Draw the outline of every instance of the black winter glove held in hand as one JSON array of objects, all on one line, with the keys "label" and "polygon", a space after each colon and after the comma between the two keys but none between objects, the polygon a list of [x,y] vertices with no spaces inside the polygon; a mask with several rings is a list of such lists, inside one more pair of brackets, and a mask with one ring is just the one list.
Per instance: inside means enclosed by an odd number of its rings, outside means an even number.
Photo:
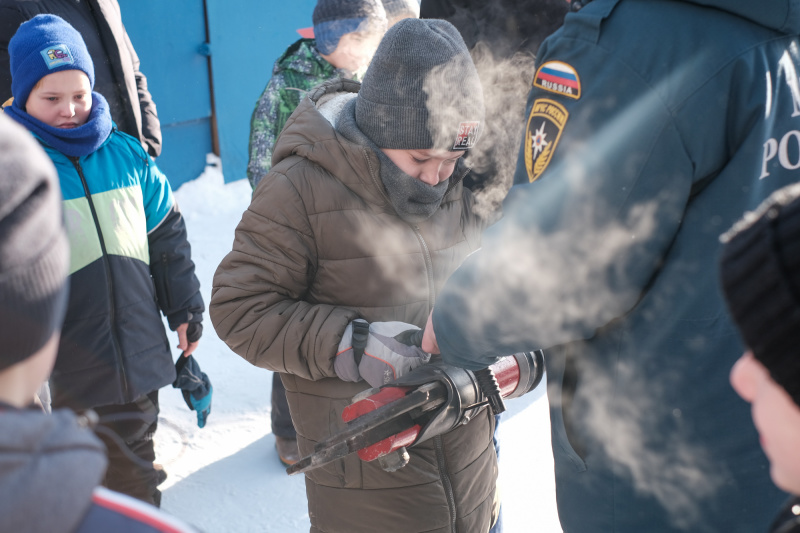
[{"label": "black winter glove held in hand", "polygon": [[[376,322],[369,324],[369,333],[363,355],[357,366],[353,348],[353,322],[346,327],[334,363],[334,368],[338,377],[342,380],[356,382],[363,378],[373,387],[379,387],[409,372],[415,368],[428,362],[431,356],[418,347],[405,344],[394,337],[409,330],[419,330],[416,326],[402,322]],[[365,323],[360,318],[356,320]]]}]

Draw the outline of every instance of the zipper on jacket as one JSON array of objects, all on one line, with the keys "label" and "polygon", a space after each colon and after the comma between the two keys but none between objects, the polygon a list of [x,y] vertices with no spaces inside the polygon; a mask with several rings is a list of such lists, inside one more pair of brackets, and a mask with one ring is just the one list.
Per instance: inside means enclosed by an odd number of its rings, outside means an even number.
[{"label": "zipper on jacket", "polygon": [[451,529],[452,533],[458,533],[457,528],[457,520],[455,500],[452,485],[445,461],[442,438],[441,435],[434,437],[434,444],[436,455],[437,465],[439,469],[441,482],[444,488],[451,519]]},{"label": "zipper on jacket", "polygon": [[78,157],[68,157],[73,164],[80,178],[90,209],[100,243],[104,267],[106,271],[109,308],[110,332],[115,351],[115,355],[117,359],[121,373],[120,378],[125,400],[130,402],[128,384],[124,362],[116,330],[116,321],[114,299],[114,291],[110,263],[104,239],[94,203]]},{"label": "zipper on jacket", "polygon": [[163,277],[164,283],[163,290],[164,296],[166,300],[165,304],[167,309],[172,309],[171,297],[167,280],[168,280],[168,265],[169,265],[167,253],[165,252],[161,254],[161,260],[163,271]]},{"label": "zipper on jacket", "polygon": [[[428,313],[432,310],[435,304],[436,298],[435,285],[434,281],[432,259],[430,251],[418,225],[414,224],[412,227],[421,245],[425,261],[429,287],[429,306]],[[471,169],[467,167],[461,176],[455,178],[445,195],[469,173]]]},{"label": "zipper on jacket", "polygon": [[[432,309],[435,303],[435,289],[434,285],[432,259],[429,248],[422,234],[418,225],[407,223],[413,230],[421,246],[426,267],[426,272],[428,280],[429,307],[428,312]],[[365,159],[370,170],[370,175],[379,192],[380,192],[388,204],[392,205],[375,170],[372,166],[366,147],[363,151]],[[458,183],[470,171],[468,170],[454,183]]]},{"label": "zipper on jacket", "polygon": [[412,227],[417,238],[420,243],[422,249],[425,262],[427,278],[428,279],[429,307],[428,312],[433,309],[436,299],[433,275],[433,269],[431,253],[418,225],[413,225]]}]

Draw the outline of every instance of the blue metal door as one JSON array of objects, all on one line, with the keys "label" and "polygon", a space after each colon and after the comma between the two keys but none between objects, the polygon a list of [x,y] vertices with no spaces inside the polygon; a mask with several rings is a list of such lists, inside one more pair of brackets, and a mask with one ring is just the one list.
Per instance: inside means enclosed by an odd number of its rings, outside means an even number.
[{"label": "blue metal door", "polygon": [[299,38],[298,29],[310,27],[315,0],[184,0],[169,2],[158,0],[119,0],[126,28],[141,61],[141,69],[147,78],[160,117],[164,139],[164,148],[158,164],[169,178],[173,188],[200,175],[204,167],[206,153],[214,151],[221,157],[226,182],[245,178],[248,158],[249,123],[255,104],[271,75],[273,63],[289,45]]},{"label": "blue metal door", "polygon": [[316,0],[207,0],[216,119],[219,136],[219,148],[226,182],[246,178],[250,119],[256,103],[271,75],[273,64],[289,45],[301,37],[295,30],[312,26],[311,17]]},{"label": "blue metal door", "polygon": [[182,183],[197,178],[205,167],[206,154],[212,151],[212,106],[208,60],[204,54],[206,38],[206,20],[203,0],[183,0],[172,2],[157,0],[119,0],[124,23],[141,62],[140,69],[148,79],[148,87],[156,104],[163,135],[163,151],[156,163],[167,175],[173,188],[177,189]]}]

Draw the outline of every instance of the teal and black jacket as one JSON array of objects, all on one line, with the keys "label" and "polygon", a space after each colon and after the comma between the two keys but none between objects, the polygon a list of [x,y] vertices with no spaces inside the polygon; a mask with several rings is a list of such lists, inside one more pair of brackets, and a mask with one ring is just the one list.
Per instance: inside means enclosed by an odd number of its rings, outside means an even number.
[{"label": "teal and black jacket", "polygon": [[54,406],[78,409],[111,404],[128,403],[173,381],[175,374],[171,352],[160,312],[166,316],[171,330],[183,323],[201,321],[204,305],[195,274],[184,221],[175,202],[167,179],[136,139],[115,128],[99,149],[85,157],[69,157],[41,142],[58,170],[63,196],[65,221],[71,249],[69,306],[62,332],[58,355],[50,382]]}]

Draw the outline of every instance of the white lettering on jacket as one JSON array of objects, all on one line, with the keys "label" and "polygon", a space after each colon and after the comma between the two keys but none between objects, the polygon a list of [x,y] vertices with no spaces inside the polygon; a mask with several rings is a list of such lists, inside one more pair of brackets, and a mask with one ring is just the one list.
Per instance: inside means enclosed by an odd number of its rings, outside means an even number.
[{"label": "white lettering on jacket", "polygon": [[800,115],[800,84],[793,59],[787,50],[786,50],[779,61],[778,75],[780,76],[782,70],[784,75],[783,76],[790,90],[793,103],[793,112],[791,116],[794,117]]},{"label": "white lettering on jacket", "polygon": [[[769,162],[777,155],[778,161],[783,168],[789,170],[795,170],[800,168],[800,131],[793,130],[786,133],[779,142],[774,138],[768,139],[764,144],[764,149],[762,161],[762,171],[759,179],[763,179],[770,175],[767,167]],[[792,152],[796,161],[791,160],[789,147],[796,148]]]},{"label": "white lettering on jacket", "polygon": [[[779,141],[775,138],[770,138],[763,144],[762,171],[759,179],[763,179],[770,175],[768,168],[769,163],[777,156],[780,166],[788,170],[795,170],[800,168],[800,130],[791,130],[783,135]],[[778,63],[777,78],[785,80],[791,96],[793,107],[792,117],[800,116],[800,81],[793,57],[789,50],[785,50]],[[772,94],[773,90],[771,73],[767,70],[766,77],[766,97],[765,114],[767,119],[771,115],[773,105]]]}]

